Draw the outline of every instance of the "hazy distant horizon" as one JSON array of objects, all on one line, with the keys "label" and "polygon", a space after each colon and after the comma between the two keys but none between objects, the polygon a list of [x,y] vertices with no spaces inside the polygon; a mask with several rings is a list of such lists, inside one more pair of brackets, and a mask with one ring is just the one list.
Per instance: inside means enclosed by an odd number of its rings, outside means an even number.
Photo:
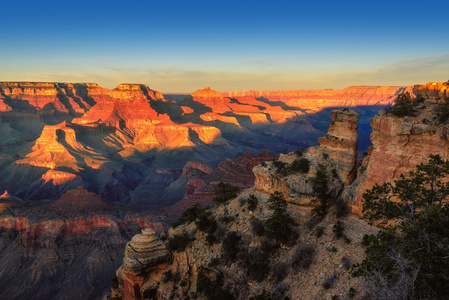
[{"label": "hazy distant horizon", "polygon": [[431,7],[419,3],[415,5],[409,1],[378,1],[374,3],[356,1],[304,3],[297,1],[228,1],[224,2],[204,1],[135,1],[117,4],[110,1],[79,1],[71,3],[62,3],[58,1],[26,1],[2,3],[2,46],[0,50],[0,81],[93,82],[110,89],[124,82],[143,83],[163,93],[184,93],[208,86],[219,91],[310,89],[341,89],[353,85],[401,86],[449,79],[449,41],[447,37],[447,19],[437,14],[448,4],[442,1],[433,1]]}]

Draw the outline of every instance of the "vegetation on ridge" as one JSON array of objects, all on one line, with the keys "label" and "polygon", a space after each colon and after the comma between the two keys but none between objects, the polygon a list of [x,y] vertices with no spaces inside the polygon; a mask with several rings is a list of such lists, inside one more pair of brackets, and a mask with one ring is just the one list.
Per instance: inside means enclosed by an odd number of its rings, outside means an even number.
[{"label": "vegetation on ridge", "polygon": [[416,171],[412,171],[407,178],[401,174],[401,179],[380,185],[376,185],[363,195],[364,201],[363,209],[364,217],[371,223],[382,229],[377,235],[364,236],[364,243],[367,247],[366,251],[367,255],[363,262],[354,266],[352,270],[353,275],[366,277],[367,281],[367,286],[370,290],[372,299],[446,299],[449,292],[449,225],[449,183],[447,179],[449,175],[449,161],[443,161],[439,155],[431,155],[428,164],[419,164]]}]

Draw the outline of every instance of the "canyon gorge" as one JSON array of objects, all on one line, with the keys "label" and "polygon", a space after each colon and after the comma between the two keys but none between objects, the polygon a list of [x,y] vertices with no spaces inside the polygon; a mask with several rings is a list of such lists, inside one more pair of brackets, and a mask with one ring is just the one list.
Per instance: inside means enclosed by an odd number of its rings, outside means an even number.
[{"label": "canyon gorge", "polygon": [[[397,87],[378,87],[358,86],[335,90],[253,91],[219,93],[207,87],[186,95],[164,95],[141,84],[121,84],[111,91],[92,83],[48,83],[0,82],[0,195],[0,244],[2,270],[0,277],[5,283],[0,295],[10,295],[10,299],[27,299],[36,296],[47,299],[99,299],[110,290],[111,282],[125,255],[125,262],[117,273],[118,283],[114,293],[128,299],[149,299],[149,295],[163,299],[173,294],[174,286],[158,285],[164,272],[182,270],[182,279],[189,283],[185,286],[177,286],[177,293],[189,294],[196,281],[198,270],[214,256],[207,250],[195,251],[204,247],[203,235],[184,253],[170,253],[156,236],[164,236],[171,224],[187,208],[197,203],[210,207],[219,181],[231,183],[242,191],[241,200],[253,192],[263,203],[273,191],[281,191],[290,208],[299,218],[316,206],[310,180],[317,172],[318,165],[322,165],[333,174],[331,181],[332,196],[346,201],[354,217],[348,223],[353,240],[360,239],[363,231],[371,231],[354,216],[361,216],[361,194],[377,182],[396,179],[435,152],[447,159],[447,125],[436,120],[435,106],[446,99],[447,83]],[[399,118],[382,111],[404,91],[426,99],[417,117]],[[224,226],[226,231],[249,229],[249,211],[243,212],[237,200],[225,208],[218,208],[214,213],[217,218],[237,214],[241,224]],[[310,162],[310,170],[302,175],[276,173],[275,160],[289,166],[297,157],[294,151],[302,147],[306,149],[301,156]],[[132,268],[132,261],[135,257],[146,258],[141,252],[153,255],[148,260],[148,271]],[[268,286],[256,285],[242,295],[257,295]],[[183,228],[192,233],[194,229],[191,223],[168,234],[180,233]],[[233,270],[221,270],[229,279]],[[354,246],[358,256],[362,255],[362,249]],[[364,151],[368,152],[364,158],[359,156]]]}]

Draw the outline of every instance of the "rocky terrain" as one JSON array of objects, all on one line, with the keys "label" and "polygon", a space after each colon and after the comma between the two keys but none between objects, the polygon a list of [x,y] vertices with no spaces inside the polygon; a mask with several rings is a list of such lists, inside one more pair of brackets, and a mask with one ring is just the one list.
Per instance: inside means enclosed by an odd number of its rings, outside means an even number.
[{"label": "rocky terrain", "polygon": [[[218,299],[248,299],[252,297],[264,295],[276,295],[274,299],[290,298],[297,299],[307,293],[309,299],[327,299],[334,295],[345,296],[349,288],[358,285],[359,281],[348,274],[348,264],[360,261],[363,256],[363,248],[360,244],[363,234],[376,231],[353,216],[347,216],[342,219],[345,229],[345,240],[336,238],[331,231],[337,220],[334,212],[320,222],[316,222],[311,218],[308,208],[317,204],[312,202],[314,195],[311,185],[311,178],[315,176],[319,164],[325,166],[326,170],[335,169],[335,176],[330,181],[330,194],[337,199],[345,186],[354,181],[357,162],[357,113],[349,110],[339,110],[332,113],[333,120],[325,137],[319,139],[319,146],[309,148],[306,153],[281,154],[279,160],[271,160],[252,168],[256,178],[254,186],[243,191],[238,197],[211,209],[207,218],[212,223],[217,222],[214,236],[215,242],[211,243],[205,230],[200,228],[199,220],[170,229],[168,245],[185,233],[192,241],[185,250],[172,249],[172,256],[165,255],[167,249],[159,245],[159,253],[139,251],[139,256],[148,258],[146,267],[142,270],[142,265],[132,266],[125,257],[134,255],[133,239],[125,252],[124,264],[117,271],[118,284],[109,297],[113,299],[183,299],[187,296],[197,299],[213,299],[198,288],[206,275],[211,289],[215,289],[218,281],[221,288],[231,294]],[[287,200],[295,231],[300,236],[281,246],[257,232],[255,224],[267,224],[271,214],[269,195],[273,195],[276,191],[280,191],[283,199]],[[236,232],[240,239],[234,242],[239,249],[237,256],[233,261],[227,261],[223,244],[230,232]],[[287,175],[277,171],[299,159],[304,159],[310,162],[310,170],[302,174],[294,171]],[[256,262],[271,270],[265,269],[258,265],[254,266],[251,257],[257,253],[263,256],[263,261]],[[250,197],[254,197],[258,200],[256,208],[250,208]],[[262,278],[252,273],[253,266],[258,272],[265,273]],[[324,283],[333,280],[329,288],[323,288]],[[305,254],[310,262],[300,261]],[[271,250],[262,250],[269,246]],[[159,259],[163,254],[165,259]],[[283,230],[279,228],[279,235]]]},{"label": "rocky terrain", "polygon": [[[427,161],[430,154],[438,154],[444,159],[448,159],[447,134],[447,120],[449,116],[446,93],[449,83],[431,83],[414,87],[412,98],[414,108],[408,112],[408,117],[395,114],[395,109],[383,110],[371,122],[374,131],[371,136],[373,144],[362,161],[357,161],[357,129],[358,113],[347,109],[334,111],[328,133],[318,140],[319,145],[303,151],[280,155],[279,160],[266,162],[253,168],[256,177],[255,186],[245,190],[236,197],[205,211],[190,209],[184,215],[183,223],[170,229],[166,244],[172,255],[167,255],[167,250],[154,233],[147,240],[148,245],[160,245],[152,248],[148,255],[141,250],[139,256],[155,258],[147,260],[147,267],[135,268],[125,260],[117,272],[117,282],[107,299],[247,299],[251,297],[267,299],[344,299],[364,296],[363,283],[348,274],[350,264],[363,260],[364,253],[361,241],[364,234],[377,232],[359,218],[363,191],[375,184],[396,179],[414,169],[417,164]],[[349,215],[342,214],[343,205],[330,207],[327,216],[319,221],[311,217],[310,208],[323,204],[316,201],[319,191],[314,190],[314,182],[325,173],[328,192],[336,202],[347,204]],[[281,202],[275,202],[277,198],[287,202],[287,223],[280,224],[276,233],[270,235],[270,223]],[[277,238],[290,231],[290,238],[283,241]],[[301,167],[300,160],[309,162],[307,168]],[[132,250],[126,249],[125,256],[132,256]],[[337,233],[339,225],[343,233],[339,238]]]}]

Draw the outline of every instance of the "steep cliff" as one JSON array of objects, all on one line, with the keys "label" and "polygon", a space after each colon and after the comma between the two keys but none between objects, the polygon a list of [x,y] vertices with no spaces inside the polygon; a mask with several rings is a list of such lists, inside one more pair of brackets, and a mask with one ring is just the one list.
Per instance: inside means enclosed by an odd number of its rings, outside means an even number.
[{"label": "steep cliff", "polygon": [[414,92],[426,99],[421,103],[416,105],[416,114],[403,117],[398,117],[391,113],[379,112],[379,115],[371,120],[372,132],[371,136],[372,146],[368,149],[368,153],[358,171],[358,177],[352,186],[347,187],[343,195],[346,202],[352,205],[352,213],[362,216],[362,196],[365,191],[373,187],[376,183],[380,184],[399,179],[401,174],[407,175],[411,171],[415,169],[416,165],[427,162],[431,154],[438,154],[444,159],[449,159],[449,143],[447,135],[449,129],[447,121],[441,121],[440,116],[444,114],[445,106],[443,97],[449,85],[448,83],[430,83],[414,86]]},{"label": "steep cliff", "polygon": [[411,92],[412,87],[367,86],[354,86],[339,90],[334,90],[330,89],[322,90],[296,90],[274,91],[249,91],[222,93],[223,97],[233,97],[238,99],[242,97],[251,97],[259,99],[266,99],[271,102],[280,101],[292,107],[297,107],[306,110],[318,111],[328,107],[349,107],[360,106],[387,105],[392,103],[399,93]]},{"label": "steep cliff", "polygon": [[[316,175],[318,166],[321,165],[325,167],[329,180],[329,193],[335,198],[339,196],[344,186],[352,183],[356,173],[358,139],[356,123],[359,119],[358,113],[350,110],[344,109],[332,111],[332,121],[326,136],[318,139],[319,146],[310,147],[304,155],[299,155],[295,153],[280,156],[279,162],[268,162],[263,165],[256,166],[253,170],[256,177],[254,185],[255,189],[266,194],[270,194],[276,191],[281,191],[287,202],[299,209],[307,209],[318,204],[313,203],[314,195],[311,178]],[[301,160],[308,164],[309,168],[304,173],[293,171],[288,171],[292,164]]]},{"label": "steep cliff", "polygon": [[180,180],[186,180],[185,196],[173,207],[167,207],[167,213],[177,219],[183,211],[193,205],[199,203],[204,206],[213,204],[212,200],[216,188],[219,182],[224,182],[229,183],[242,189],[250,188],[254,185],[255,177],[253,172],[253,168],[265,161],[276,159],[280,156],[273,152],[262,150],[256,156],[248,151],[236,158],[231,159],[227,159],[219,164],[215,170],[204,164],[197,162],[191,162],[187,163],[183,170]]}]

